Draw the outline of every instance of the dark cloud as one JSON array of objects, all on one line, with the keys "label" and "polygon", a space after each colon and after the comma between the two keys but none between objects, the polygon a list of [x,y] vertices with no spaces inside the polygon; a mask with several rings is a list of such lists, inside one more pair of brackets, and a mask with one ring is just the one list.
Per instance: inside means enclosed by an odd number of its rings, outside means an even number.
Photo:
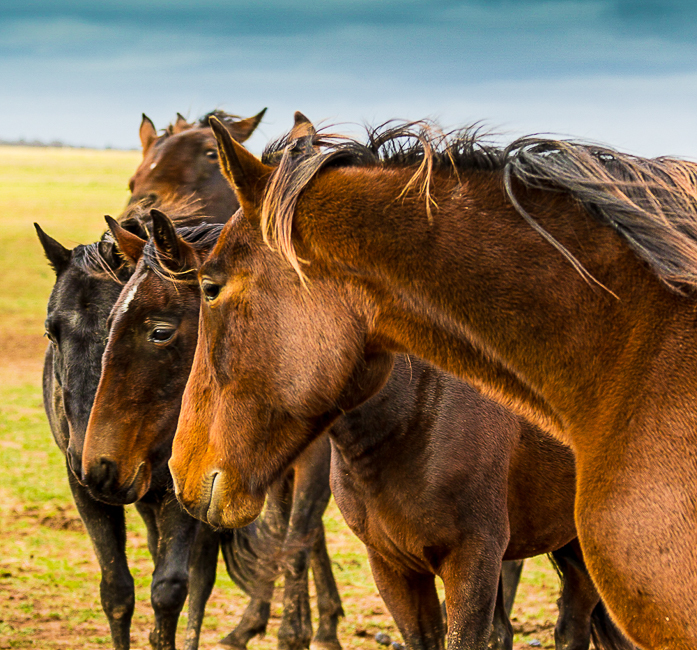
[{"label": "dark cloud", "polygon": [[626,34],[653,35],[669,40],[688,38],[697,34],[697,4],[692,0],[388,0],[377,2],[366,0],[323,0],[312,2],[298,2],[287,0],[240,0],[233,2],[202,0],[197,3],[159,0],[149,2],[104,0],[97,2],[82,0],[37,0],[26,2],[19,0],[4,0],[2,19],[68,19],[107,24],[125,29],[146,27],[154,31],[195,31],[201,34],[281,35],[290,33],[310,35],[352,26],[380,26],[387,29],[416,24],[438,24],[453,15],[466,15],[468,10],[487,9],[493,18],[507,14],[522,15],[533,13],[539,16],[546,11],[572,17],[584,12],[595,19],[595,29],[619,31]]}]

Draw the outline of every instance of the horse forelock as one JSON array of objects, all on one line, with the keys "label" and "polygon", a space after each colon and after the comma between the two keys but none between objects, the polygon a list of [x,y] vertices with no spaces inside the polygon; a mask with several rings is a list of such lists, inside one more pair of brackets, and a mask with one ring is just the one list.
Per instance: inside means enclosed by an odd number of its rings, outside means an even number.
[{"label": "horse forelock", "polygon": [[115,244],[110,232],[106,232],[99,241],[89,244],[76,247],[73,251],[70,261],[71,265],[83,272],[85,275],[99,279],[108,279],[120,284],[124,284],[123,280],[120,276],[125,266],[125,262],[121,262],[114,267],[114,261],[105,257],[102,251],[102,245],[105,243],[111,247]]},{"label": "horse forelock", "polygon": [[[143,250],[143,263],[159,277],[167,282],[182,284],[197,284],[196,268],[185,268],[173,269],[173,267],[178,266],[178,262],[157,248],[152,238],[149,238]],[[193,226],[184,226],[176,228],[178,236],[193,247],[198,253],[204,254],[211,250],[217,241],[225,224],[200,223]]]},{"label": "horse forelock", "polygon": [[[638,256],[649,264],[658,277],[674,290],[681,291],[685,286],[697,287],[697,163],[668,157],[649,159],[620,152],[611,148],[577,141],[535,137],[520,138],[504,148],[492,144],[490,135],[477,125],[446,133],[432,122],[423,121],[401,124],[388,123],[368,130],[365,142],[319,130],[309,143],[300,143],[287,135],[268,145],[261,160],[275,168],[264,195],[261,216],[262,233],[266,242],[284,256],[299,275],[304,278],[291,236],[297,202],[303,191],[323,169],[342,166],[363,167],[395,167],[413,169],[414,173],[402,193],[415,190],[425,198],[428,218],[432,218],[431,186],[436,172],[455,175],[466,170],[501,172],[528,187],[551,191],[564,191],[576,198],[591,215],[616,230]],[[517,201],[508,182],[506,188],[509,198],[518,211],[570,260],[583,276],[591,277],[569,251],[536,224]]]}]

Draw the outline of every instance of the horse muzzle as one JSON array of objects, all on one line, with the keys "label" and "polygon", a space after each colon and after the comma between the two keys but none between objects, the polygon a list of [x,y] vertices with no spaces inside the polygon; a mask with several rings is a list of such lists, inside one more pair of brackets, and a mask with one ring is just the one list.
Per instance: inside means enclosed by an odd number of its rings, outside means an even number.
[{"label": "horse muzzle", "polygon": [[124,505],[136,502],[145,495],[150,486],[150,470],[147,462],[143,461],[138,466],[131,479],[123,483],[119,482],[118,471],[118,465],[114,460],[107,457],[99,457],[91,464],[83,475],[83,480],[91,495],[97,500],[114,505]]},{"label": "horse muzzle", "polygon": [[227,473],[220,470],[213,470],[204,476],[197,490],[189,490],[187,485],[182,483],[174,471],[172,471],[177,499],[186,511],[192,516],[207,523],[215,528],[239,528],[247,525],[256,519],[261,512],[266,496],[257,497],[232,489],[229,483]]}]

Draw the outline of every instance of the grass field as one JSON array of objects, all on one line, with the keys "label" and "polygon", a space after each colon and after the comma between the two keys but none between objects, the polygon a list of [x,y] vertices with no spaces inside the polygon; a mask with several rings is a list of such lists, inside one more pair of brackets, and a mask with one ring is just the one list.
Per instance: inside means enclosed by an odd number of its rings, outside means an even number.
[{"label": "grass field", "polygon": [[[98,601],[99,568],[70,496],[62,456],[53,443],[43,411],[40,384],[41,363],[46,342],[42,337],[46,303],[55,277],[43,257],[32,224],[36,220],[47,232],[68,247],[96,240],[104,228],[103,214],[119,214],[127,199],[126,183],[141,157],[136,152],[0,147],[0,266],[4,276],[0,292],[0,648],[91,649],[111,647],[107,623]],[[333,502],[325,517],[327,536],[346,615],[339,632],[345,648],[378,648],[373,635],[382,630],[398,640],[399,635],[373,584],[362,544],[349,532]],[[539,640],[543,647],[553,647],[551,631],[556,617],[557,577],[544,557],[527,562],[514,613],[517,649],[527,647],[530,641]],[[148,648],[147,636],[152,618],[149,602],[150,563],[143,526],[134,510],[129,510],[129,558],[136,582],[137,602],[132,633],[132,648]],[[246,604],[246,598],[230,581],[220,563],[218,581],[206,613],[201,648],[208,647],[233,628]],[[279,623],[280,605],[275,603],[271,628],[266,638],[251,641],[251,649],[276,648],[274,632]]]}]

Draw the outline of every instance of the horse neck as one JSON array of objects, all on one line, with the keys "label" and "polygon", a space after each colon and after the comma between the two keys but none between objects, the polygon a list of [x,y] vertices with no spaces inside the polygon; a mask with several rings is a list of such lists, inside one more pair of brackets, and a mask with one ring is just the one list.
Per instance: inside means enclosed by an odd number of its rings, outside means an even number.
[{"label": "horse neck", "polygon": [[407,349],[455,374],[482,385],[529,417],[534,412],[538,423],[557,430],[597,420],[610,398],[618,405],[635,396],[636,383],[628,382],[622,394],[624,376],[643,376],[657,349],[694,319],[692,303],[668,292],[611,229],[597,222],[564,193],[516,190],[517,197],[540,224],[572,252],[599,283],[585,281],[569,262],[525,222],[504,194],[501,172],[463,172],[459,180],[436,176],[433,197],[438,205],[429,220],[424,196],[399,197],[413,171],[348,168],[328,171],[318,177],[299,202],[296,221],[301,251],[306,247],[338,274],[363,280],[375,304],[372,333],[397,349]]},{"label": "horse neck", "polygon": [[421,467],[423,454],[432,434],[433,425],[439,409],[444,382],[455,380],[418,358],[407,355],[397,355],[392,373],[384,388],[362,405],[344,414],[333,426],[330,431],[331,438],[344,463],[350,470],[354,479],[380,485],[388,474],[396,467],[402,474],[408,466]]}]

